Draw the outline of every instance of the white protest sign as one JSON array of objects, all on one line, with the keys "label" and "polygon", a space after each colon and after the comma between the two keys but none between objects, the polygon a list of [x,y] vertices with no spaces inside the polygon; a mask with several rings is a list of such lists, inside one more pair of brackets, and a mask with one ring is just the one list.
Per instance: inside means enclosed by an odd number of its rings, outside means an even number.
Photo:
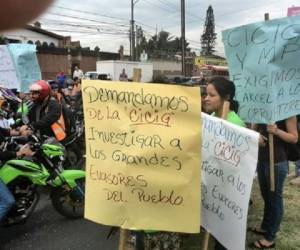
[{"label": "white protest sign", "polygon": [[14,88],[19,89],[20,83],[18,79],[14,64],[8,49],[7,45],[0,45],[0,86],[5,88],[12,89]]},{"label": "white protest sign", "polygon": [[228,249],[233,250],[241,250],[245,249],[246,230],[248,207],[254,175],[257,163],[258,147],[258,133],[245,128],[239,127],[221,119],[202,113],[202,130],[203,134],[202,155],[202,196],[201,223],[204,228],[209,232]]}]

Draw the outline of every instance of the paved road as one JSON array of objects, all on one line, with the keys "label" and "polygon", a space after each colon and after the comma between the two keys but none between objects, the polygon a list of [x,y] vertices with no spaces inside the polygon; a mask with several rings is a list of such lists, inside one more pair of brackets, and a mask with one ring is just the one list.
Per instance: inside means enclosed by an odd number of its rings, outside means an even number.
[{"label": "paved road", "polygon": [[12,226],[8,228],[0,228],[0,250],[83,250],[117,250],[119,237],[118,233],[113,236],[108,240],[105,239],[110,228],[105,226],[88,221],[83,219],[79,220],[69,220],[63,217],[54,210],[48,197],[44,193],[33,215],[28,220],[25,225]]}]

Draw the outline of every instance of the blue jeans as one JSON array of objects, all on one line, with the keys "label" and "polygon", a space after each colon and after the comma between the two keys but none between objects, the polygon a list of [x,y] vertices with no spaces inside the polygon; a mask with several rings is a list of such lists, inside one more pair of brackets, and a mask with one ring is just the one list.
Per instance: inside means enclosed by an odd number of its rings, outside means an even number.
[{"label": "blue jeans", "polygon": [[15,200],[9,189],[7,187],[0,178],[0,222],[3,220],[5,216],[9,211],[14,204],[15,202]]},{"label": "blue jeans", "polygon": [[300,160],[299,160],[295,162],[295,174],[296,176],[300,176]]},{"label": "blue jeans", "polygon": [[264,202],[264,213],[261,228],[266,231],[265,238],[269,241],[274,241],[276,237],[276,233],[278,232],[283,215],[284,210],[283,203],[283,193],[284,181],[287,175],[288,171],[288,161],[283,161],[285,162],[280,162],[275,164],[275,192],[270,192],[270,185],[269,162],[259,162],[257,170],[260,189]]}]

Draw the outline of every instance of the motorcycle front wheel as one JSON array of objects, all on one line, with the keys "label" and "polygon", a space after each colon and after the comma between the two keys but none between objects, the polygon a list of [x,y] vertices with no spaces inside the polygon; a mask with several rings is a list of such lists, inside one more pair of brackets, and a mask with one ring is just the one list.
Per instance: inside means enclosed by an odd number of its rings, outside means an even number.
[{"label": "motorcycle front wheel", "polygon": [[52,204],[56,211],[67,218],[72,219],[76,219],[83,218],[84,214],[84,198],[85,182],[85,178],[81,178],[76,181],[77,185],[76,187],[70,190],[69,188],[63,186],[54,188],[51,191],[51,198]]}]

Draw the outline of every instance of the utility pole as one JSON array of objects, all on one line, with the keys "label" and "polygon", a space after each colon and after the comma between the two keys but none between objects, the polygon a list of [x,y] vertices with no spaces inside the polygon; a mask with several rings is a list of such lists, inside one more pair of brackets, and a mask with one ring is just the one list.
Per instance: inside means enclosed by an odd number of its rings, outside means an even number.
[{"label": "utility pole", "polygon": [[182,75],[186,75],[185,58],[186,51],[185,50],[185,0],[181,0],[181,35],[182,51]]},{"label": "utility pole", "polygon": [[134,24],[134,0],[131,0],[131,61],[134,61],[135,59],[135,32],[134,27],[135,29]]}]

